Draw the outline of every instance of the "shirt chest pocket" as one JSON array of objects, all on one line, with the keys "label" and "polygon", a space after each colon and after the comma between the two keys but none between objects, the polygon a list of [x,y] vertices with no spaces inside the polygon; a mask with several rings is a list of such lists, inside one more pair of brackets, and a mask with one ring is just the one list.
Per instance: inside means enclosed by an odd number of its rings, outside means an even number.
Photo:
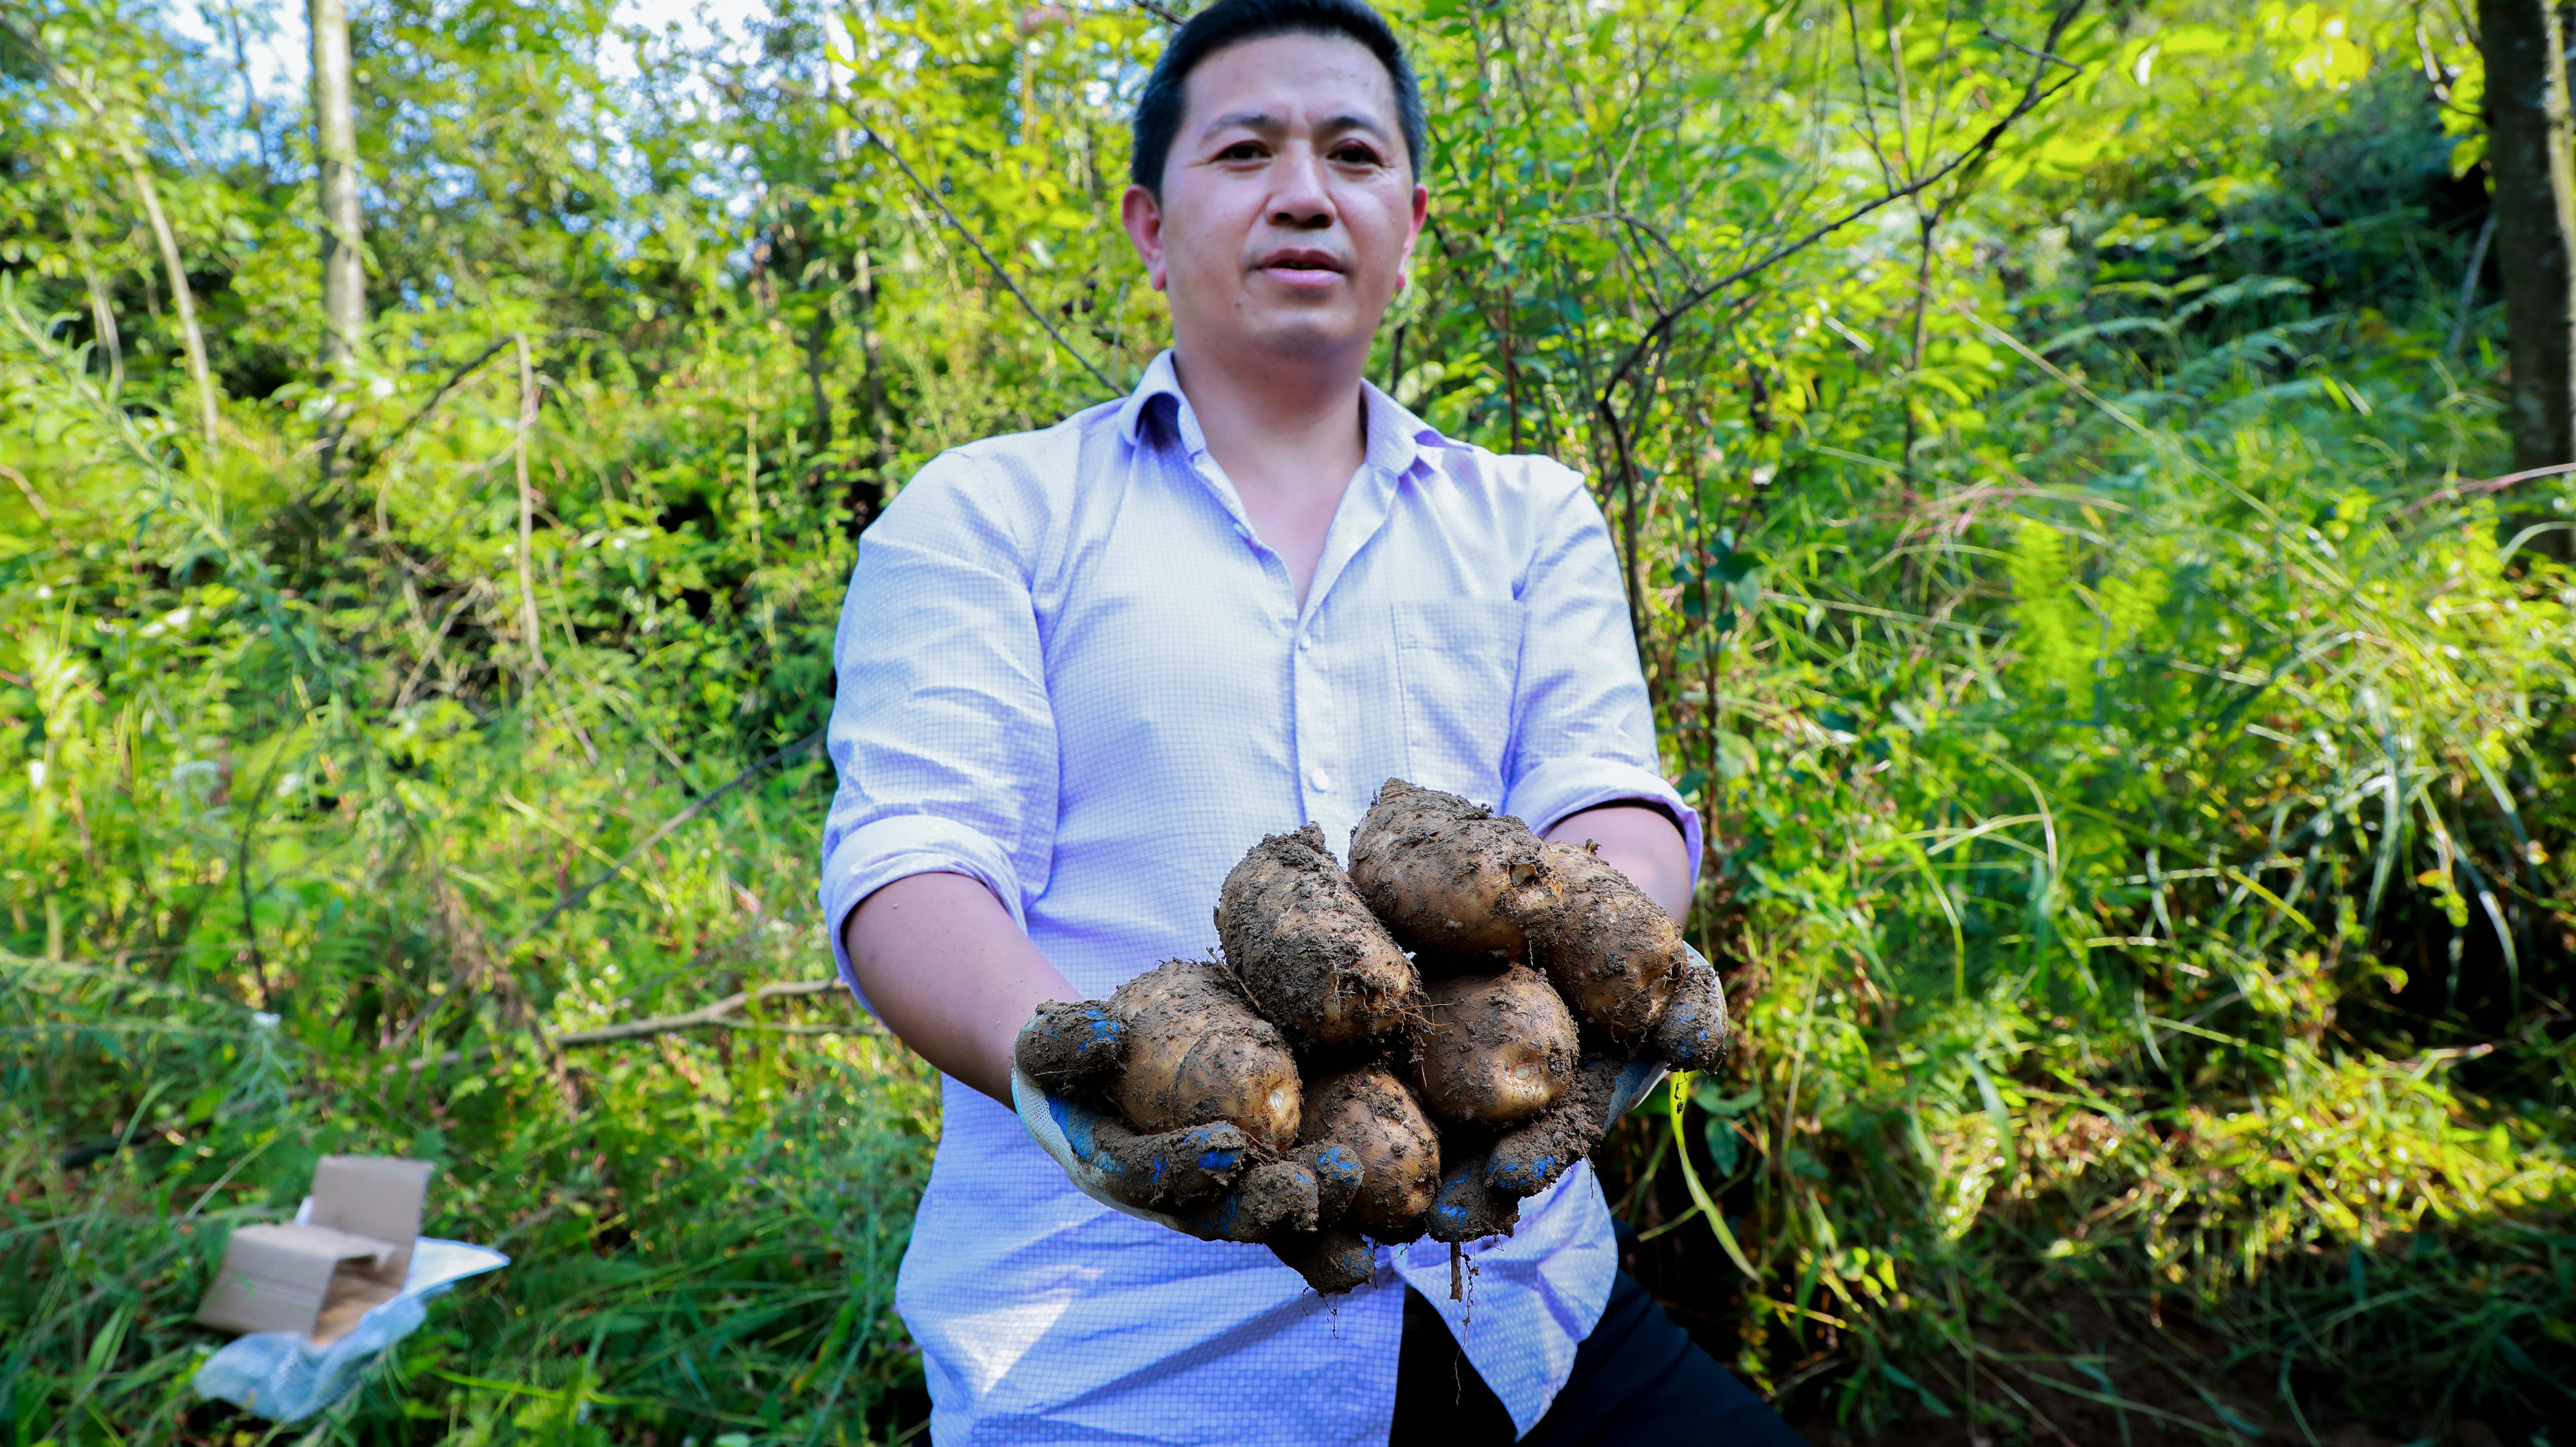
[{"label": "shirt chest pocket", "polygon": [[1392,609],[1409,781],[1499,808],[1505,800],[1504,767],[1510,745],[1524,626],[1524,609],[1514,601],[1449,599],[1395,604]]}]

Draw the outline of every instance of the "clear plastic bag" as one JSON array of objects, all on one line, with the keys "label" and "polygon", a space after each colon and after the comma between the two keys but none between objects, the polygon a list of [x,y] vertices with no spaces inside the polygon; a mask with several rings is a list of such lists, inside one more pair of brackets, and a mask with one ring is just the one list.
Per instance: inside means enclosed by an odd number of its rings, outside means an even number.
[{"label": "clear plastic bag", "polygon": [[449,1289],[456,1281],[508,1265],[506,1255],[469,1243],[419,1237],[402,1291],[366,1312],[348,1334],[325,1346],[317,1346],[300,1332],[266,1332],[243,1335],[211,1355],[199,1368],[192,1381],[199,1396],[230,1402],[251,1413],[278,1422],[296,1422],[332,1405],[351,1389],[377,1354],[417,1329],[425,1319],[427,1301]]}]

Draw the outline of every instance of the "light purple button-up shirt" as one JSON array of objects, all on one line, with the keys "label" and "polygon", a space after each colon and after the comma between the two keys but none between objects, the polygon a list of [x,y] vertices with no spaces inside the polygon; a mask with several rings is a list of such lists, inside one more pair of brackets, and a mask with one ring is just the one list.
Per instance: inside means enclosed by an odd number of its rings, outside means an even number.
[{"label": "light purple button-up shirt", "polygon": [[[1501,457],[1443,436],[1372,386],[1365,391],[1367,455],[1335,514],[1302,613],[1285,562],[1261,543],[1234,488],[1210,455],[1167,352],[1125,401],[1098,405],[1044,431],[991,439],[943,454],[921,472],[863,537],[836,643],[838,691],[828,739],[840,782],[823,837],[821,900],[845,980],[839,922],[874,889],[916,872],[951,871],[983,881],[1082,995],[1098,998],[1163,959],[1213,951],[1212,910],[1224,875],[1259,837],[1314,821],[1341,851],[1378,784],[1392,776],[1492,803],[1543,831],[1574,811],[1617,800],[1652,800],[1673,812],[1697,861],[1698,821],[1660,774],[1652,722],[1604,518],[1575,473],[1541,457]],[[1473,1246],[1467,1301],[1450,1302],[1448,1248],[1430,1242],[1380,1250],[1376,1280],[1337,1300],[1320,1300],[1263,1246],[1202,1242],[1109,1210],[1079,1194],[1006,1108],[948,1079],[942,1140],[899,1277],[897,1306],[923,1354],[937,1443],[1379,1443],[1391,1423],[1404,1280],[1431,1298],[1523,1432],[1548,1409],[1603,1307],[1616,1265],[1607,1207],[1588,1165],[1525,1205],[1517,1235]]]}]

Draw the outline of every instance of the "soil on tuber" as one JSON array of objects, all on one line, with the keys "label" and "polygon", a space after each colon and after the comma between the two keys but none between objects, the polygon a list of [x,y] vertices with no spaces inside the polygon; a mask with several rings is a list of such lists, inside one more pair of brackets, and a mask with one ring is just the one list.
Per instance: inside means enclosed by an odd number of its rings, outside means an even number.
[{"label": "soil on tuber", "polygon": [[1357,891],[1426,976],[1455,969],[1486,969],[1526,958],[1528,925],[1554,908],[1559,894],[1542,843],[1521,820],[1496,814],[1461,797],[1388,779],[1351,838],[1349,875]]},{"label": "soil on tuber", "polygon": [[1610,1126],[1621,1062],[1595,1058],[1582,1063],[1565,1095],[1538,1116],[1499,1135],[1490,1149],[1485,1180],[1496,1191],[1516,1197],[1532,1195],[1550,1186],[1573,1164],[1597,1147]]},{"label": "soil on tuber", "polygon": [[1432,1240],[1455,1244],[1512,1232],[1518,1223],[1520,1198],[1491,1188],[1486,1180],[1488,1161],[1482,1152],[1464,1156],[1445,1171],[1427,1219],[1425,1234]]},{"label": "soil on tuber", "polygon": [[1680,928],[1668,914],[1591,848],[1551,842],[1546,855],[1562,891],[1558,906],[1528,928],[1532,962],[1543,970],[1576,1017],[1630,1048],[1642,1043],[1662,1015],[1687,952]]},{"label": "soil on tuber", "polygon": [[1264,837],[1227,876],[1214,917],[1226,958],[1259,1008],[1300,1050],[1353,1044],[1396,1029],[1418,1005],[1419,981],[1413,964],[1364,903],[1330,850],[1321,829],[1310,822],[1298,831]]},{"label": "soil on tuber", "polygon": [[1686,959],[1665,1009],[1641,1052],[1676,1070],[1697,1071],[1713,1069],[1723,1061],[1726,1052],[1728,1019],[1723,986],[1712,967],[1703,960]]},{"label": "soil on tuber", "polygon": [[1578,1056],[1577,1028],[1562,999],[1541,975],[1525,966],[1515,965],[1491,974],[1452,976],[1426,986],[1425,1020],[1416,1033],[1416,1071],[1423,1101],[1433,1113],[1450,1120],[1499,1125],[1525,1119],[1550,1107],[1570,1086]]},{"label": "soil on tuber", "polygon": [[1441,1173],[1437,1133],[1410,1089],[1383,1064],[1371,1064],[1321,1077],[1308,1086],[1300,1127],[1301,1141],[1332,1144],[1351,1154],[1362,1178],[1341,1221],[1377,1241],[1399,1243],[1418,1237]]},{"label": "soil on tuber", "polygon": [[1286,1233],[1267,1242],[1280,1261],[1297,1271],[1321,1295],[1343,1294],[1370,1280],[1374,1273],[1374,1253],[1366,1241],[1346,1228],[1326,1228],[1318,1231]]},{"label": "soil on tuber", "polygon": [[1302,1103],[1296,1063],[1279,1031],[1255,1012],[1225,968],[1210,961],[1175,960],[1120,985],[1107,1004],[1126,1030],[1125,1068],[1110,1087],[1107,1096],[1132,1125],[1148,1133],[1225,1120],[1241,1128],[1268,1154],[1284,1153],[1294,1142]]}]

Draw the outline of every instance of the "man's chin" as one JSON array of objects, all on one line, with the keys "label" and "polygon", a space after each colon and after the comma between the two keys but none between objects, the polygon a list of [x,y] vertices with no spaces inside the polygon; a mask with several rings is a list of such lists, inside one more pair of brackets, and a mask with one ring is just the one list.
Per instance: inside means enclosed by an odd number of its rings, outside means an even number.
[{"label": "man's chin", "polygon": [[1347,315],[1289,314],[1258,319],[1235,340],[1246,352],[1287,365],[1312,365],[1326,363],[1345,357],[1355,351],[1364,355],[1374,340],[1377,318],[1370,318],[1364,323]]}]

